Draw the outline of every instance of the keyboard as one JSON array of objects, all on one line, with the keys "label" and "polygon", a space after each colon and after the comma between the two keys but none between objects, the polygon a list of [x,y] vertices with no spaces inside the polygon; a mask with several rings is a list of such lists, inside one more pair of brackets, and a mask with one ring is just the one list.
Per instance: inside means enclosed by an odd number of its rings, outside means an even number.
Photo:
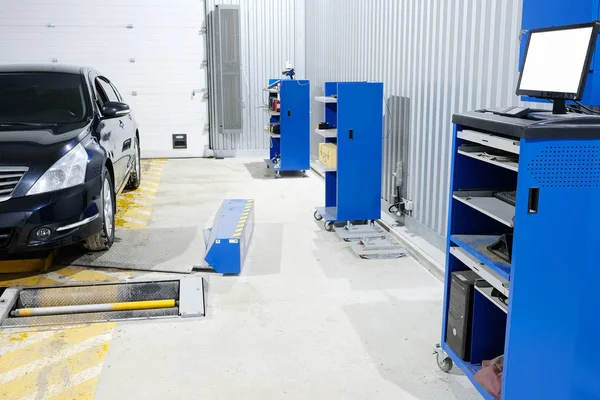
[{"label": "keyboard", "polygon": [[498,192],[494,193],[494,197],[504,202],[513,206],[516,206],[516,191],[506,191],[502,192]]}]

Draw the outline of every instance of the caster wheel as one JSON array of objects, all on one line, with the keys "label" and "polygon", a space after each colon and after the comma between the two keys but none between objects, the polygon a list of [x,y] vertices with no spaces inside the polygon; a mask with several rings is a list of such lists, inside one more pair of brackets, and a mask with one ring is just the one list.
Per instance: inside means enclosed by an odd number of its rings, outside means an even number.
[{"label": "caster wheel", "polygon": [[330,232],[334,232],[334,223],[330,221],[329,222],[325,222],[324,226],[326,231]]},{"label": "caster wheel", "polygon": [[276,172],[275,177],[275,179],[277,179],[281,178],[280,172]]},{"label": "caster wheel", "polygon": [[302,171],[302,176],[305,177],[309,176],[307,175],[307,171],[305,170]]},{"label": "caster wheel", "polygon": [[438,354],[437,358],[437,362],[438,366],[443,372],[448,373],[453,367],[453,362],[450,357],[439,354]]},{"label": "caster wheel", "polygon": [[321,214],[317,211],[314,212],[314,217],[316,221],[321,221],[323,218]]}]

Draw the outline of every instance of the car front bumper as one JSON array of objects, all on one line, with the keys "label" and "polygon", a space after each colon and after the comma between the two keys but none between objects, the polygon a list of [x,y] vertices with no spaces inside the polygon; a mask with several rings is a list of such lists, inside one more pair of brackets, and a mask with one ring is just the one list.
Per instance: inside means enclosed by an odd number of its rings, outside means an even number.
[{"label": "car front bumper", "polygon": [[[83,241],[88,237],[101,231],[102,227],[102,219],[100,215],[101,203],[102,177],[98,177],[81,185],[55,192],[9,199],[0,203],[0,259],[11,259],[17,257],[30,255]],[[48,228],[52,234],[43,240],[38,237],[37,232],[42,228]]]}]

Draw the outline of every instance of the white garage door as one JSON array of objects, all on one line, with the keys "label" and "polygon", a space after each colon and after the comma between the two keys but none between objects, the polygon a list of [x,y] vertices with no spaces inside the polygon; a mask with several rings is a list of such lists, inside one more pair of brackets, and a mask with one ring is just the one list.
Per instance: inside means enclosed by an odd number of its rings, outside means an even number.
[{"label": "white garage door", "polygon": [[[56,63],[92,66],[112,80],[131,107],[140,127],[142,157],[190,157],[203,156],[208,145],[207,102],[199,91],[206,87],[206,70],[202,63],[205,58],[205,36],[200,31],[204,23],[204,1],[200,0],[98,0],[38,0],[16,1],[0,0],[0,64]],[[172,134],[187,134],[188,149],[173,150]]]}]

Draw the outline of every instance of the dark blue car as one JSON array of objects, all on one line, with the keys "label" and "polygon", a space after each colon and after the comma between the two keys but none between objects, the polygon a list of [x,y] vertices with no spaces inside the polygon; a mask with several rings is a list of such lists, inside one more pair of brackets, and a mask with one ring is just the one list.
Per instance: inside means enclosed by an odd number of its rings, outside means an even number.
[{"label": "dark blue car", "polygon": [[114,241],[116,201],[116,195],[125,188],[138,189],[141,179],[139,130],[128,105],[123,103],[120,94],[111,82],[95,70],[87,68],[58,66],[0,66],[0,258],[11,258],[34,254],[70,244],[81,243],[90,251],[108,250]]}]

